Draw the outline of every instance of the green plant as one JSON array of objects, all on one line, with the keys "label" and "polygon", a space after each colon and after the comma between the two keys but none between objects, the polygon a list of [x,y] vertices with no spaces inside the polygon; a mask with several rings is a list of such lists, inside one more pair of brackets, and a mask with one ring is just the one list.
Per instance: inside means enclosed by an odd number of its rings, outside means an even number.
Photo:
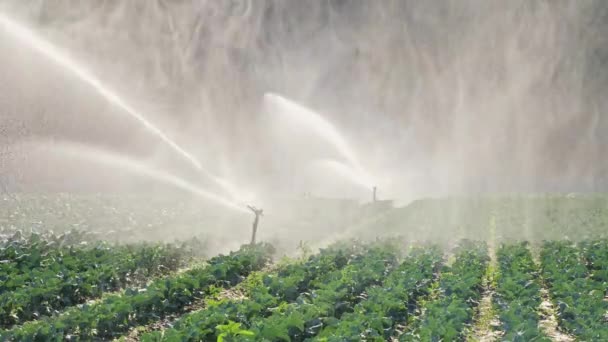
[{"label": "green plant", "polygon": [[265,266],[274,250],[272,246],[262,244],[254,246],[244,246],[238,251],[225,256],[221,255],[210,259],[208,267],[193,269],[176,276],[156,280],[143,289],[133,288],[125,290],[124,294],[107,296],[102,301],[70,310],[60,316],[27,323],[22,326],[0,333],[0,338],[11,340],[47,340],[77,335],[85,339],[101,338],[109,339],[118,337],[133,327],[150,323],[170,314],[179,313],[196,298],[202,298],[211,290],[218,286],[225,287],[233,286],[241,281],[248,274]]},{"label": "green plant", "polygon": [[218,335],[217,342],[224,342],[243,341],[256,335],[251,331],[241,328],[241,323],[237,323],[231,321],[226,324],[222,325],[218,325],[216,328]]}]

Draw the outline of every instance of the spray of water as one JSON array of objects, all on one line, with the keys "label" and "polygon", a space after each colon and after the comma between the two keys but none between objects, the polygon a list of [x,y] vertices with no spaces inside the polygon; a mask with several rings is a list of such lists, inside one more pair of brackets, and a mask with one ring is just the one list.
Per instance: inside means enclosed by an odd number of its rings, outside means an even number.
[{"label": "spray of water", "polygon": [[361,172],[358,172],[354,169],[348,165],[338,161],[331,159],[322,159],[312,163],[312,166],[321,170],[330,172],[356,185],[368,190],[373,186],[377,185],[375,180],[371,176]]},{"label": "spray of water", "polygon": [[317,113],[304,106],[275,93],[265,93],[264,100],[270,113],[287,117],[295,123],[304,126],[329,143],[335,148],[342,158],[344,158],[353,168],[361,169],[361,165],[353,150],[344,137],[339,132],[334,125]]},{"label": "spray of water", "polygon": [[40,53],[76,76],[82,81],[89,85],[108,101],[139,122],[148,130],[160,139],[186,160],[199,171],[218,185],[234,198],[242,198],[241,194],[234,185],[226,180],[214,175],[204,168],[202,164],[191,154],[180,146],[130,105],[117,94],[106,86],[90,72],[84,67],[69,57],[69,55],[40,37],[23,25],[11,19],[4,14],[0,12],[0,27],[20,41],[25,43],[32,49]]},{"label": "spray of water", "polygon": [[321,164],[340,175],[344,176],[352,182],[367,188],[376,185],[376,182],[370,174],[362,165],[353,149],[343,136],[333,124],[314,111],[304,106],[275,93],[265,93],[264,100],[268,111],[274,115],[281,115],[287,118],[292,122],[306,128],[331,145],[347,163],[344,163],[333,160],[323,160]]},{"label": "spray of water", "polygon": [[175,175],[156,169],[151,166],[139,161],[133,159],[127,156],[97,148],[82,144],[65,142],[41,143],[32,144],[34,149],[48,153],[52,153],[63,158],[71,158],[106,166],[138,175],[144,176],[149,178],[191,193],[203,199],[211,201],[224,207],[242,213],[249,213],[245,206],[242,206],[222,196],[199,187]]},{"label": "spray of water", "polygon": [[238,187],[232,183],[223,178],[215,177],[214,176],[213,181],[221,186],[224,191],[230,196],[231,200],[245,206],[255,202],[259,200],[253,192],[247,191],[242,188]]}]

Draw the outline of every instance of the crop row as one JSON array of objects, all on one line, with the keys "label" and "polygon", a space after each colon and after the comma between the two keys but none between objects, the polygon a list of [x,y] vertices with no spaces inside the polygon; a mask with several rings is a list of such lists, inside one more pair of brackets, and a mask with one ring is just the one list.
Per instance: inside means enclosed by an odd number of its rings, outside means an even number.
[{"label": "crop row", "polygon": [[496,292],[493,298],[494,306],[500,320],[503,333],[502,341],[551,341],[539,328],[539,316],[537,311],[542,301],[540,290],[541,286],[539,282],[539,271],[526,242],[512,245],[502,245],[497,252],[498,276],[496,282]]},{"label": "crop row", "polygon": [[272,341],[289,341],[293,342],[313,338],[324,328],[335,324],[343,314],[353,311],[356,304],[365,299],[363,295],[368,287],[381,284],[386,277],[397,265],[397,252],[395,248],[382,244],[380,245],[372,245],[363,255],[359,255],[352,259],[350,263],[341,270],[332,272],[330,276],[315,289],[307,293],[300,294],[295,302],[279,306],[272,314],[267,317],[252,320],[248,328],[255,334],[255,340]]},{"label": "crop row", "polygon": [[[225,336],[237,337],[241,340],[268,341],[302,341],[307,340],[328,341],[385,340],[394,335],[397,323],[409,321],[410,315],[417,315],[421,298],[428,296],[438,268],[442,261],[442,253],[436,248],[416,249],[397,267],[396,250],[386,245],[371,246],[363,255],[355,255],[343,269],[338,268],[328,272],[335,255],[325,254],[324,267],[313,266],[322,259],[311,259],[307,263],[287,265],[274,274],[257,275],[247,282],[247,299],[237,300],[227,299],[209,303],[206,309],[183,316],[169,329],[147,333],[140,340],[147,342],[159,342],[215,340]],[[443,324],[459,331],[454,336],[460,335],[466,322],[472,319],[474,302],[479,299],[481,280],[488,263],[487,249],[485,245],[465,244],[457,253],[456,261],[451,268],[445,268],[440,288],[444,293],[441,298],[426,307],[428,323],[421,323],[410,337],[420,336],[433,327],[428,324]],[[431,316],[433,308],[445,305],[444,311],[453,309],[457,305],[465,305],[466,318],[441,322],[442,317],[438,314]],[[460,287],[460,280],[463,276],[470,280]],[[310,271],[316,269],[316,276],[312,277]]]},{"label": "crop row", "polygon": [[84,250],[71,248],[51,253],[50,259],[42,260],[41,265],[48,264],[48,267],[35,268],[28,273],[21,274],[17,273],[3,274],[8,280],[5,284],[6,291],[0,295],[0,328],[5,328],[44,316],[49,316],[64,308],[82,303],[89,299],[100,297],[104,292],[117,290],[129,284],[134,284],[179,268],[182,254],[177,249],[160,245],[141,245],[136,247],[132,246],[111,247],[101,246]]},{"label": "crop row", "polygon": [[590,271],[590,276],[592,280],[597,282],[608,283],[608,239],[601,239],[599,240],[594,240],[581,242],[579,245],[581,249],[582,255],[589,271]]},{"label": "crop row", "polygon": [[69,273],[81,273],[93,269],[99,268],[99,265],[111,263],[121,259],[116,256],[136,258],[137,270],[131,273],[122,283],[126,284],[138,277],[144,279],[150,274],[158,273],[157,268],[172,269],[185,257],[191,254],[190,250],[172,245],[163,245],[159,244],[145,245],[112,246],[102,242],[86,243],[81,240],[84,236],[77,231],[57,235],[47,232],[43,234],[35,233],[25,234],[17,230],[0,242],[0,293],[8,292],[29,286],[44,285],[50,273],[60,278],[66,278]]},{"label": "crop row", "polygon": [[[78,269],[80,258],[88,259],[87,253],[96,252],[96,251],[77,249],[71,248],[73,235],[78,233],[69,234],[55,235],[50,233],[42,234],[35,233],[25,234],[18,230],[14,230],[0,240],[0,293],[12,290],[29,282],[35,279],[35,272],[49,267],[54,267],[56,263],[64,263],[68,266]],[[83,255],[78,255],[78,252],[83,252]]]},{"label": "crop row", "polygon": [[302,294],[316,288],[338,274],[354,257],[362,252],[359,246],[334,245],[322,250],[317,254],[310,257],[304,262],[296,262],[280,265],[277,271],[270,273],[256,273],[240,285],[247,297],[243,299],[223,299],[216,301],[208,301],[206,309],[185,315],[175,322],[172,328],[161,331],[150,332],[142,336],[141,340],[145,342],[160,341],[199,341],[216,340],[221,334],[221,329],[217,329],[218,326],[250,326],[253,320],[269,316],[276,308],[294,301]]},{"label": "crop row", "polygon": [[51,272],[58,274],[72,271],[79,272],[83,272],[91,268],[91,265],[107,262],[112,257],[114,250],[108,247],[101,245],[85,249],[81,248],[61,247],[45,249],[33,248],[22,249],[20,245],[16,244],[12,244],[3,248],[0,252],[2,259],[0,263],[0,292],[7,292],[31,285],[44,279],[44,273]]},{"label": "crop row", "polygon": [[606,315],[608,311],[608,303],[605,299],[607,286],[602,273],[596,273],[598,259],[588,269],[585,254],[593,261],[593,255],[604,247],[598,245],[591,248],[598,248],[596,252],[575,247],[570,242],[544,242],[541,252],[542,273],[549,286],[550,292],[558,307],[560,324],[569,332],[582,340],[595,341],[601,341],[608,340],[608,327]]},{"label": "crop row", "polygon": [[475,308],[479,302],[481,295],[483,277],[489,262],[488,250],[486,243],[474,243],[464,241],[455,251],[455,260],[451,266],[443,266],[439,281],[439,297],[428,301],[422,308],[422,317],[411,325],[408,331],[400,336],[400,341],[452,341],[461,339],[466,325],[472,321]]},{"label": "crop row", "polygon": [[142,289],[128,289],[122,294],[109,295],[99,302],[89,305],[84,305],[70,309],[60,315],[28,323],[0,333],[0,339],[19,341],[41,341],[62,339],[69,340],[89,340],[93,338],[109,339],[122,335],[133,327],[150,323],[168,315],[182,312],[185,306],[191,304],[193,300],[203,297],[212,287],[231,286],[238,283],[251,272],[258,270],[267,264],[273,251],[269,245],[243,246],[238,252],[233,252],[226,256],[222,255],[210,259],[206,267],[193,269],[174,277],[158,279]]},{"label": "crop row", "polygon": [[344,314],[339,321],[335,321],[323,329],[316,340],[321,341],[352,341],[363,340],[370,341],[374,340],[383,341],[388,339],[394,334],[397,323],[407,321],[410,314],[414,313],[419,299],[429,294],[431,284],[434,279],[435,273],[442,260],[442,254],[438,248],[422,248],[414,249],[398,268],[389,275],[382,285],[373,285],[365,290],[366,297],[354,307],[354,311]]},{"label": "crop row", "polygon": [[[181,316],[166,330],[149,332],[140,337],[143,342],[209,341],[232,337],[247,341],[383,341],[397,337],[402,341],[462,340],[481,299],[482,282],[490,261],[485,243],[463,241],[454,252],[454,263],[443,266],[442,252],[436,247],[414,248],[400,265],[397,261],[398,247],[384,243],[360,245],[349,242],[332,246],[304,260],[279,263],[272,271],[258,272],[269,262],[273,249],[268,245],[245,246],[236,252],[211,258],[205,267],[192,269],[181,274],[153,281],[145,288],[132,287],[119,294],[107,294],[98,302],[69,308],[62,313],[55,311],[102,295],[104,291],[115,290],[135,279],[146,279],[179,265],[179,250],[165,246],[104,246],[83,247],[50,245],[37,249],[32,247],[46,242],[17,240],[4,244],[0,253],[9,261],[0,265],[1,286],[12,291],[0,294],[0,322],[6,325],[36,319],[0,332],[0,341],[107,340],[123,336],[132,328],[144,326],[168,317]],[[564,329],[582,340],[608,340],[608,303],[605,299],[608,270],[608,240],[581,242],[578,246],[565,242],[546,242],[541,249],[541,272],[535,263],[526,243],[503,245],[496,252],[497,262],[496,292],[491,303],[501,322],[502,341],[549,341],[548,337],[539,329],[538,308],[542,301],[540,275],[547,281],[552,299],[557,303],[559,323]],[[245,298],[210,298],[210,294],[218,294],[217,288],[236,286]],[[205,309],[184,315],[192,302],[205,298]],[[29,276],[19,263],[26,260],[34,268]],[[398,323],[406,323],[405,332],[399,336],[402,326]],[[40,250],[40,255],[27,255]]]}]

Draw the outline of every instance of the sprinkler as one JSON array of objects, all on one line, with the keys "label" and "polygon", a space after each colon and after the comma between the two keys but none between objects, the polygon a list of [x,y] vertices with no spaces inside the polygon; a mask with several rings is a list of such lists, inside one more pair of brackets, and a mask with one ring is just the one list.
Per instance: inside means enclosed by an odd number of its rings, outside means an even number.
[{"label": "sprinkler", "polygon": [[372,190],[373,190],[373,202],[377,202],[377,188],[375,185]]},{"label": "sprinkler", "polygon": [[263,209],[258,209],[254,206],[248,205],[247,207],[254,213],[255,217],[252,226],[252,232],[251,243],[249,243],[253,246],[256,242],[256,239],[257,229],[259,221],[260,216],[263,216]]}]

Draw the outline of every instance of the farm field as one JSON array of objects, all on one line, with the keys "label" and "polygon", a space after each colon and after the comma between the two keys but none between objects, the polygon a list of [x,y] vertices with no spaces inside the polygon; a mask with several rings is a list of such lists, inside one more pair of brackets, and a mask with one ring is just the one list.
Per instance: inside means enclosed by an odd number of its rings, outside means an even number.
[{"label": "farm field", "polygon": [[[0,337],[4,341],[96,340],[153,341],[359,341],[418,341],[479,340],[479,332],[503,341],[552,341],[557,333],[579,340],[605,340],[608,336],[606,279],[608,260],[608,240],[599,239],[579,242],[553,241],[534,246],[525,242],[501,244],[494,248],[483,242],[464,240],[447,250],[435,245],[410,246],[394,240],[362,243],[352,240],[340,241],[309,255],[273,261],[274,248],[267,244],[245,245],[235,252],[216,256],[178,272],[190,255],[170,245],[108,246],[77,243],[68,236],[6,236],[2,243],[0,314],[2,327]],[[548,291],[558,324],[557,330],[547,328],[540,322],[547,319],[540,310],[543,290]],[[490,310],[496,323],[484,327],[480,317],[489,313],[479,305],[488,292],[492,293]]]},{"label": "farm field", "polygon": [[[362,211],[356,201],[318,198],[281,200],[273,202],[266,209],[260,237],[277,245],[285,240],[291,244],[301,241],[333,240],[354,237],[376,238],[376,236],[399,235],[410,241],[429,241],[446,245],[460,239],[495,240],[499,241],[522,240],[537,242],[566,239],[577,240],[608,236],[608,196],[599,194],[581,194],[577,195],[533,195],[431,199],[421,199],[403,206],[368,212]],[[100,194],[38,194],[6,193],[0,196],[0,229],[10,229],[63,232],[74,229],[89,233],[93,238],[116,242],[127,242],[188,240],[195,236],[207,244],[214,240],[235,250],[240,243],[228,243],[234,240],[234,235],[249,236],[251,218],[247,215],[236,215],[187,197],[158,196],[139,194],[122,195]]]},{"label": "farm field", "polygon": [[[194,237],[198,238],[202,244],[201,248],[207,256],[237,248],[246,241],[250,233],[251,217],[246,214],[237,214],[197,199],[182,195],[126,194],[22,193],[0,193],[0,229],[11,229],[43,231],[50,230],[57,233],[63,233],[74,229],[88,234],[90,238],[114,242],[127,243],[185,240],[190,240]],[[277,245],[278,240],[288,240],[296,243],[300,240],[314,240],[326,236],[328,231],[334,231],[339,227],[343,228],[351,225],[358,210],[356,202],[348,200],[339,200],[319,199],[303,203],[300,199],[288,200],[275,201],[281,205],[273,205],[265,211],[264,228],[260,230],[260,237]],[[240,242],[235,242],[235,235],[246,237]]]},{"label": "farm field", "polygon": [[[605,236],[605,198],[598,197],[526,198],[425,200],[375,215],[351,232],[353,236],[336,239],[318,250],[303,242],[288,256],[271,244],[244,245],[227,253],[212,255],[199,240],[182,243],[149,242],[131,243],[106,242],[83,229],[58,232],[18,229],[15,224],[0,228],[0,341],[111,341],[421,341],[592,341],[608,339],[608,240]],[[385,224],[399,217],[403,220],[361,239],[352,238],[365,225]],[[451,239],[432,236],[450,230],[454,232]],[[558,229],[573,232],[559,238]],[[416,231],[423,232],[426,227],[428,234],[414,238]],[[447,229],[438,229],[445,222]]]},{"label": "farm field", "polygon": [[281,0],[233,1],[98,1],[2,0],[0,8],[0,142],[0,342],[118,341],[131,342],[415,342],[580,342],[608,340],[608,134],[608,31],[608,1],[481,0],[321,1]]}]

